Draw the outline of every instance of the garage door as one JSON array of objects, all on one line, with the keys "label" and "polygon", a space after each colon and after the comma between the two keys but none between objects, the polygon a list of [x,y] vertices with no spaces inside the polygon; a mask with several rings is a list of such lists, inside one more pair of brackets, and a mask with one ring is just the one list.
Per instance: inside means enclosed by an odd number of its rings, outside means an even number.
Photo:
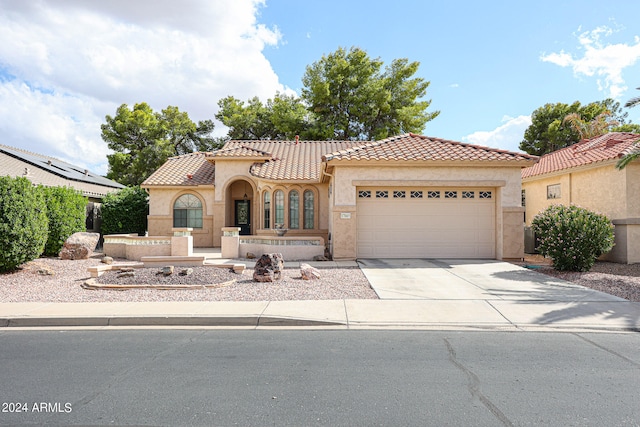
[{"label": "garage door", "polygon": [[495,258],[495,189],[461,188],[357,188],[357,256],[361,258]]}]

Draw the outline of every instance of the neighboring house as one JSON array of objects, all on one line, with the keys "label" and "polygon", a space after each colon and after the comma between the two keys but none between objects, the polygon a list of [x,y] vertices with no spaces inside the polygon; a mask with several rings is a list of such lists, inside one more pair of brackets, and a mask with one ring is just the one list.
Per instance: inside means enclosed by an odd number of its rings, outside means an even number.
[{"label": "neighboring house", "polygon": [[27,178],[35,185],[71,187],[79,191],[88,198],[86,225],[87,231],[100,232],[100,221],[99,210],[101,199],[107,194],[125,187],[116,182],[95,174],[85,169],[59,160],[55,158],[37,154],[0,144],[0,176],[23,177]]},{"label": "neighboring house", "polygon": [[528,226],[536,214],[553,204],[577,205],[606,215],[615,224],[615,245],[612,251],[602,258],[624,263],[640,263],[640,162],[634,161],[621,171],[614,167],[620,158],[634,149],[640,141],[640,134],[613,132],[572,145],[541,157],[538,163],[522,171],[523,203],[526,207],[525,219]]},{"label": "neighboring house", "polygon": [[274,235],[273,228],[282,227],[289,229],[287,236],[322,236],[335,259],[395,257],[420,258],[446,257],[461,258],[522,258],[524,249],[521,198],[521,169],[534,164],[538,157],[413,134],[406,134],[377,141],[230,141],[221,149],[212,153],[193,153],[171,158],[142,184],[150,196],[149,235],[171,235],[173,227],[192,227],[195,247],[220,247],[223,226],[239,226],[243,235]]}]

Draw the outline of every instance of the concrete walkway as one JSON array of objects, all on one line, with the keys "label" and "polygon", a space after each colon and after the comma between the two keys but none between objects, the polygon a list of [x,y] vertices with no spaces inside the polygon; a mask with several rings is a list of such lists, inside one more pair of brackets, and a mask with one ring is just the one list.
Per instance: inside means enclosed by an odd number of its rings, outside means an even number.
[{"label": "concrete walkway", "polygon": [[[471,260],[412,260],[361,260],[359,265],[381,300],[264,301],[256,302],[151,302],[129,303],[0,303],[0,327],[64,327],[86,326],[95,328],[119,326],[140,327],[242,327],[248,328],[295,327],[299,326],[341,329],[386,328],[528,330],[571,330],[640,331],[640,304],[582,287],[504,262]],[[336,263],[336,267],[356,264]],[[221,260],[216,262],[238,262],[238,260]]]}]

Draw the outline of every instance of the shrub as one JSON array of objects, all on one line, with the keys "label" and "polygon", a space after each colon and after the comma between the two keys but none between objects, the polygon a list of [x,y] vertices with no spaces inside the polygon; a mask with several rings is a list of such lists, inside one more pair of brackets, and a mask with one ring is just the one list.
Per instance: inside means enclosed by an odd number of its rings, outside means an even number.
[{"label": "shrub", "polygon": [[47,205],[48,229],[49,229],[48,238],[44,250],[44,255],[54,256],[58,255],[66,239],[74,233],[77,232],[85,231],[86,212],[87,198],[83,196],[80,192],[69,187],[48,187],[40,186],[39,189],[43,194]]},{"label": "shrub", "polygon": [[147,228],[148,202],[148,196],[145,190],[138,187],[128,187],[113,193],[109,194],[103,198],[101,210],[102,214],[102,231],[103,235],[112,234],[136,233],[139,235],[144,235]]},{"label": "shrub", "polygon": [[46,214],[47,210],[42,192],[35,188],[27,178],[11,178],[6,176],[0,178],[0,272],[15,270],[20,265],[36,258],[42,254],[48,233],[48,222]]},{"label": "shrub", "polygon": [[551,258],[554,268],[561,271],[588,271],[593,265],[599,256],[611,250],[614,244],[613,226],[607,217],[577,206],[552,205],[535,217],[531,223],[540,243],[537,250],[543,255]]}]

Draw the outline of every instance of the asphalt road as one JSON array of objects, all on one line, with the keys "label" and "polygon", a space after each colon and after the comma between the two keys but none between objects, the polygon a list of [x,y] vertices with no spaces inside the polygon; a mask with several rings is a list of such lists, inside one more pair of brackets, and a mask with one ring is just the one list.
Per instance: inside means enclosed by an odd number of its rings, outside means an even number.
[{"label": "asphalt road", "polygon": [[583,333],[377,331],[282,330],[135,330],[85,331],[1,331],[0,339],[0,425],[219,426],[445,426],[553,425],[558,426],[603,426],[640,425],[640,333],[615,334]]}]

